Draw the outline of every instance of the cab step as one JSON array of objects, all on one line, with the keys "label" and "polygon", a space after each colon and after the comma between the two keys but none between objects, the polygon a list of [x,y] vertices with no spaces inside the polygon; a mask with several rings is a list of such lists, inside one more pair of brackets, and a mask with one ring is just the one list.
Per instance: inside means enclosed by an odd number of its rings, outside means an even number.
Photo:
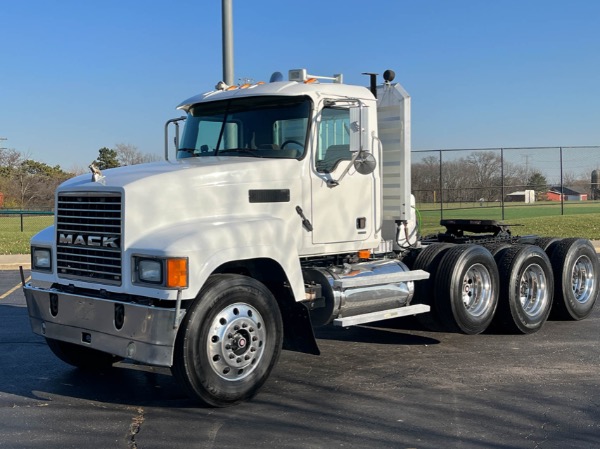
[{"label": "cab step", "polygon": [[333,325],[341,327],[345,327],[372,322],[407,316],[430,312],[430,306],[423,304],[416,304],[414,305],[408,306],[386,310],[348,317],[342,317],[333,320]]}]

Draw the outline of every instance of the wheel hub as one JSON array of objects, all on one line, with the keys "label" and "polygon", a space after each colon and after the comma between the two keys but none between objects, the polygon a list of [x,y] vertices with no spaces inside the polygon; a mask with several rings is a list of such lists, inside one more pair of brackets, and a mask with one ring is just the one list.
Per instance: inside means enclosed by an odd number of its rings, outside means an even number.
[{"label": "wheel hub", "polygon": [[573,267],[572,276],[572,289],[576,300],[580,303],[585,303],[590,300],[594,285],[593,266],[591,260],[586,256],[581,256],[576,262]]},{"label": "wheel hub", "polygon": [[524,270],[519,283],[519,300],[524,313],[533,318],[535,318],[546,310],[546,305],[549,299],[549,293],[546,284],[546,277],[542,268],[537,264],[531,264]]},{"label": "wheel hub", "polygon": [[234,381],[242,379],[251,373],[255,368],[263,353],[266,334],[261,315],[255,308],[247,304],[237,303],[226,307],[215,317],[211,324],[207,341],[207,353],[209,361],[214,372],[224,379]]},{"label": "wheel hub", "polygon": [[481,264],[475,264],[468,269],[463,278],[462,287],[462,299],[466,312],[473,316],[480,316],[486,311],[492,299],[492,294],[491,277],[489,272],[485,266]]}]

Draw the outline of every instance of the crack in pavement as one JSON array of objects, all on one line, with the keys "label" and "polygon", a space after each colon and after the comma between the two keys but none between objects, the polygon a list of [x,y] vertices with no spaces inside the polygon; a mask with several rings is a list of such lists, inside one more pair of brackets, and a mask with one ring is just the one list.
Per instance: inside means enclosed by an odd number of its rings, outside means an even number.
[{"label": "crack in pavement", "polygon": [[128,449],[138,449],[136,438],[137,434],[140,432],[142,424],[145,420],[144,414],[144,410],[141,406],[136,409],[137,414],[133,417],[129,428],[128,439]]}]

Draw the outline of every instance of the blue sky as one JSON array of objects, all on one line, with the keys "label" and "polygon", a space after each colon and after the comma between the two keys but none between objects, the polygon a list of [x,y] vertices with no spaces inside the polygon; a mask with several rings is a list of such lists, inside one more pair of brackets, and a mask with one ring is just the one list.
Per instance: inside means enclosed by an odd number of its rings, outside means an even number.
[{"label": "blue sky", "polygon": [[[322,75],[344,74],[345,83],[368,84],[361,72],[395,69],[397,79],[413,98],[413,149],[583,145],[600,145],[600,0],[555,0],[389,0],[383,3],[360,0],[246,1],[233,0],[235,77],[268,81],[272,72],[304,67],[311,73]],[[97,156],[99,148],[120,143],[132,144],[145,153],[163,154],[163,122],[180,114],[174,107],[188,97],[213,88],[222,77],[220,0],[179,0],[175,2],[147,0],[55,0],[0,1],[0,128],[1,146],[15,149],[34,159],[67,169],[86,166]]]}]

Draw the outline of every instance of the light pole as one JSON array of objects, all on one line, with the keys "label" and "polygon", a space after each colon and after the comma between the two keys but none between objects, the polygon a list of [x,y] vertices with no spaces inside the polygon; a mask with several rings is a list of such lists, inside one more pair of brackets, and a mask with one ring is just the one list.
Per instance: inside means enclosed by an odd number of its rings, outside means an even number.
[{"label": "light pole", "polygon": [[223,52],[223,81],[228,85],[234,85],[234,73],[233,50],[233,32],[232,9],[232,0],[222,0],[222,30]]}]

